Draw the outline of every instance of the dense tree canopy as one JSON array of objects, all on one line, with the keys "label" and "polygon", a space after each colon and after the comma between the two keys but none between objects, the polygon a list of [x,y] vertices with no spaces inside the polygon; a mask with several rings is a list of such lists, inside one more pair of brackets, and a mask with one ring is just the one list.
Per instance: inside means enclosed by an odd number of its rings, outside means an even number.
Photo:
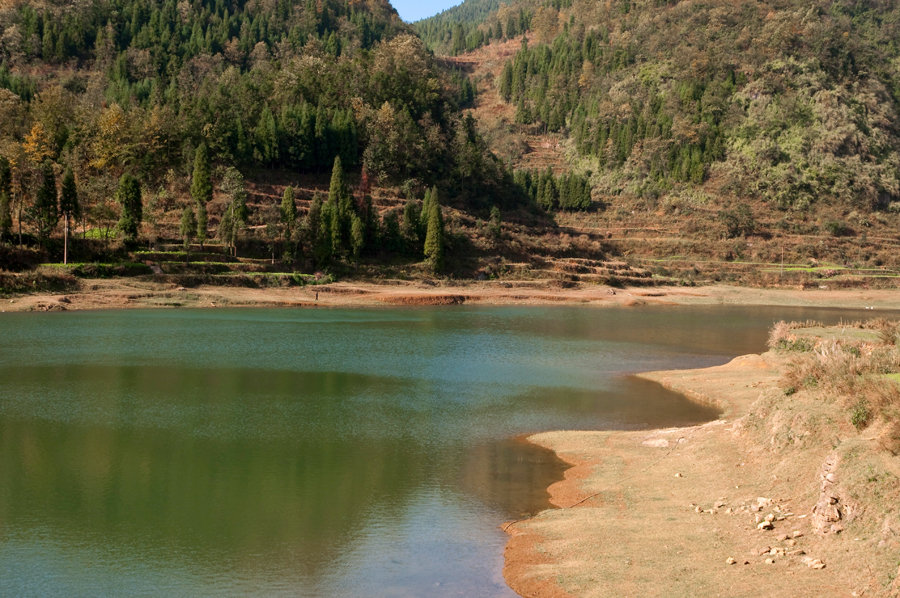
[{"label": "dense tree canopy", "polygon": [[518,53],[504,66],[497,85],[503,98],[516,107],[516,122],[533,130],[566,133],[603,194],[631,193],[651,199],[679,187],[713,183],[717,192],[761,196],[780,209],[804,209],[817,200],[836,199],[879,210],[900,199],[900,74],[895,67],[900,55],[900,11],[895,4],[836,1],[761,3],[748,1],[703,3],[618,0],[609,4],[576,0],[570,6],[545,4],[531,21],[531,28]]}]

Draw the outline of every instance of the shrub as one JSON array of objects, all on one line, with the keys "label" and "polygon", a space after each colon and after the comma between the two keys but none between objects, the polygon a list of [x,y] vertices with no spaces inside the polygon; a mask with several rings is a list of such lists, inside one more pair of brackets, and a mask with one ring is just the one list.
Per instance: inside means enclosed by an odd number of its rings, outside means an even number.
[{"label": "shrub", "polygon": [[857,430],[861,430],[867,426],[871,418],[871,412],[868,403],[865,399],[859,399],[855,405],[851,408],[850,422]]},{"label": "shrub", "polygon": [[824,228],[830,234],[835,237],[854,236],[854,231],[850,226],[842,222],[833,220],[825,223]]}]

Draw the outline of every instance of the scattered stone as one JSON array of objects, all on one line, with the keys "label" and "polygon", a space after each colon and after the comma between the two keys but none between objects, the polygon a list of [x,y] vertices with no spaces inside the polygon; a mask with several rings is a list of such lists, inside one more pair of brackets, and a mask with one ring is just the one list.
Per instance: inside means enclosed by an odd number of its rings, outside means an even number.
[{"label": "scattered stone", "polygon": [[798,538],[803,536],[803,533],[799,530],[794,530],[791,535],[792,535],[793,538]]},{"label": "scattered stone", "polygon": [[682,478],[684,476],[679,472],[677,473],[675,473],[674,477],[678,478]]},{"label": "scattered stone", "polygon": [[727,514],[733,514],[733,509],[730,507],[725,510],[726,515]]},{"label": "scattered stone", "polygon": [[809,568],[818,569],[822,569],[826,567],[825,563],[819,559],[816,559],[811,557],[807,557],[802,560]]},{"label": "scattered stone", "polygon": [[716,508],[716,509],[724,507],[726,503],[723,501],[719,500],[714,503],[714,508]]},{"label": "scattered stone", "polygon": [[788,539],[787,541],[786,539],[786,545],[792,547],[796,545],[796,540],[792,539]]},{"label": "scattered stone", "polygon": [[650,438],[643,441],[642,445],[653,448],[665,448],[669,446],[669,441],[664,438]]},{"label": "scattered stone", "polygon": [[732,557],[728,557],[726,560],[726,564],[731,565],[732,565],[736,564],[737,560]]},{"label": "scattered stone", "polygon": [[772,522],[767,520],[764,520],[757,524],[757,529],[762,530],[770,530],[774,528],[774,526]]},{"label": "scattered stone", "polygon": [[787,534],[781,534],[776,537],[776,541],[784,541],[788,538]]},{"label": "scattered stone", "polygon": [[703,509],[699,506],[696,506],[694,509],[695,512],[698,513],[702,513]]},{"label": "scattered stone", "polygon": [[820,470],[821,487],[819,498],[812,510],[814,530],[822,534],[833,533],[839,533],[844,528],[838,523],[843,518],[837,486],[837,478],[834,472],[838,464],[838,457],[833,453],[827,457]]},{"label": "scattered stone", "polygon": [[775,515],[771,513],[770,513],[765,516],[765,521],[772,523],[775,519]]},{"label": "scattered stone", "polygon": [[772,558],[767,558],[766,560],[765,558],[765,563],[770,565],[773,564],[774,564],[775,560]]},{"label": "scattered stone", "polygon": [[763,548],[758,548],[756,551],[756,556],[761,556],[769,553],[771,547],[767,546]]}]

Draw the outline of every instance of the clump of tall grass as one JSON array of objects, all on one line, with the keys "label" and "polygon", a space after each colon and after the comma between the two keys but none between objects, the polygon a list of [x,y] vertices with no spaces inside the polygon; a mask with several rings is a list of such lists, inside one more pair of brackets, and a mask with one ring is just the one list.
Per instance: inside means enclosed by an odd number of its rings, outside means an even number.
[{"label": "clump of tall grass", "polygon": [[878,331],[878,340],[848,340],[795,334],[796,329],[811,326],[780,322],[774,325],[770,333],[769,348],[784,351],[794,351],[782,381],[782,387],[788,395],[803,389],[811,390],[824,400],[833,401],[847,414],[848,420],[857,430],[872,428],[880,445],[893,453],[900,453],[900,385],[889,375],[900,372],[900,347],[897,342],[897,333],[900,328],[900,322],[881,319],[851,325],[843,324],[843,328],[852,327]]}]

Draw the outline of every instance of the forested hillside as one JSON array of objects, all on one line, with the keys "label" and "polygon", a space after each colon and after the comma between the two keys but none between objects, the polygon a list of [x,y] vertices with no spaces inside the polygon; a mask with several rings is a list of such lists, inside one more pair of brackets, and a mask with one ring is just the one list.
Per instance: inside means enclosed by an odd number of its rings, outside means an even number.
[{"label": "forested hillside", "polygon": [[135,259],[134,248],[166,246],[172,271],[187,269],[193,242],[208,250],[211,238],[231,260],[269,258],[266,268],[286,277],[315,268],[355,274],[414,276],[436,271],[459,276],[542,278],[566,283],[681,283],[724,278],[761,281],[785,282],[785,262],[807,282],[854,272],[850,284],[886,284],[900,278],[900,10],[893,2],[625,0],[471,0],[415,25],[405,25],[386,0],[12,0],[0,10],[0,244],[32,255],[6,260],[32,264],[68,258],[69,231],[78,232],[73,256],[88,261]]},{"label": "forested hillside", "polygon": [[[214,235],[234,250],[236,237],[284,240],[284,254],[323,267],[351,253],[352,218],[367,222],[366,239],[353,241],[372,250],[402,247],[421,258],[425,229],[399,240],[399,212],[375,214],[370,193],[379,188],[396,188],[406,199],[419,201],[433,185],[443,202],[487,212],[491,204],[516,198],[510,177],[488,151],[461,108],[473,100],[473,89],[466,76],[438,61],[385,0],[250,1],[200,0],[89,0],[81,3],[24,1],[4,5],[0,17],[0,238],[44,245],[61,232],[60,221],[96,238],[119,236],[132,244],[143,238],[201,242]],[[313,202],[312,191],[325,189],[335,161],[340,163],[341,175],[359,183],[355,201],[340,208],[341,222],[324,222],[351,193],[343,188],[332,202]],[[56,200],[64,175],[72,191],[68,207]],[[323,238],[338,228],[328,259],[321,259]],[[294,199],[293,188],[304,177],[310,177],[305,195]],[[267,196],[271,178],[281,181],[276,198]],[[292,198],[279,208],[283,188]],[[302,198],[301,219],[293,216]]]},{"label": "forested hillside", "polygon": [[534,132],[559,132],[572,140],[571,167],[591,174],[596,195],[630,194],[652,202],[686,188],[722,196],[763,198],[772,209],[806,211],[820,201],[845,203],[867,211],[900,208],[900,110],[900,10],[895,3],[854,1],[706,2],[648,0],[512,2],[476,22],[466,16],[492,4],[470,0],[468,13],[453,13],[416,24],[437,49],[456,54],[461,46],[451,42],[459,28],[476,37],[513,37],[496,31],[502,16],[518,9],[529,14],[528,32],[515,56],[507,62],[495,84],[504,100],[515,107],[515,123]]},{"label": "forested hillside", "polygon": [[416,30],[429,47],[442,54],[455,55],[478,48],[495,40],[507,39],[522,34],[529,28],[531,16],[533,12],[531,7],[522,2],[513,7],[498,0],[465,0],[465,1],[430,18],[421,20],[414,24]]}]

